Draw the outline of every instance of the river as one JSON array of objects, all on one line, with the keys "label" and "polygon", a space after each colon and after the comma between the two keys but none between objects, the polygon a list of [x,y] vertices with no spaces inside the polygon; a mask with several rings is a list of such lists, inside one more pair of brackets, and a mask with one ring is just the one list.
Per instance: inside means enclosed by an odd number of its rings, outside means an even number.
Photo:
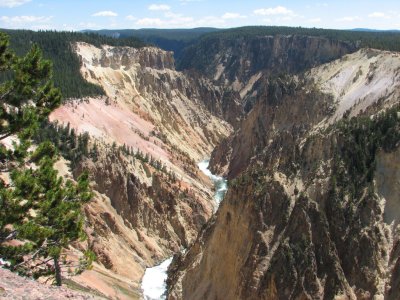
[{"label": "river", "polygon": [[[172,257],[166,260],[159,265],[151,268],[147,268],[143,277],[141,287],[143,291],[143,295],[145,300],[164,300],[165,298],[166,287],[167,271],[168,267],[172,261]],[[205,160],[198,163],[199,169],[213,181],[215,193],[214,194],[214,199],[216,203],[216,207],[218,207],[224,196],[227,190],[227,180],[222,177],[212,174],[208,168],[209,164],[209,160]]]},{"label": "river", "polygon": [[214,200],[216,201],[217,207],[218,207],[224,196],[227,190],[228,184],[227,186],[227,181],[225,178],[212,174],[210,170],[208,168],[209,164],[209,160],[204,160],[198,164],[199,169],[206,175],[211,179],[214,185],[215,194],[214,195]]}]

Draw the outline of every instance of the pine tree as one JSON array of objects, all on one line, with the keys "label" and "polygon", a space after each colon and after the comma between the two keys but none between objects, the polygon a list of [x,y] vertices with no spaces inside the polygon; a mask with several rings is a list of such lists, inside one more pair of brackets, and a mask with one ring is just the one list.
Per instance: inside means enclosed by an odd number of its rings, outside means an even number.
[{"label": "pine tree", "polygon": [[8,48],[8,39],[6,35],[0,32],[0,71],[7,72],[12,74],[12,79],[4,82],[0,86],[0,141],[11,135],[18,134],[24,138],[30,137],[35,129],[39,121],[46,119],[50,112],[60,104],[61,99],[61,95],[58,89],[54,88],[51,78],[51,62],[42,59],[41,50],[34,44],[25,57],[20,58],[14,55]]},{"label": "pine tree", "polygon": [[[55,275],[56,284],[61,285],[63,267],[73,267],[78,272],[89,266],[94,257],[90,252],[85,253],[85,258],[75,265],[66,259],[63,250],[73,242],[84,238],[82,205],[90,200],[92,195],[89,188],[88,176],[85,172],[79,177],[76,184],[70,181],[64,182],[53,167],[57,152],[53,144],[48,141],[41,144],[33,152],[29,152],[32,136],[38,127],[39,122],[46,119],[50,112],[59,105],[61,97],[60,91],[53,87],[51,79],[51,63],[43,59],[39,48],[34,45],[27,55],[21,58],[12,53],[8,48],[8,37],[0,32],[0,71],[10,75],[10,79],[0,84],[0,173],[5,172],[9,173],[10,180],[0,179],[0,256],[10,262],[10,269],[34,277]],[[9,136],[14,136],[18,138],[11,149],[7,149],[1,142]],[[82,146],[87,146],[87,140],[85,136],[82,141]],[[10,244],[11,239],[18,242]]]},{"label": "pine tree", "polygon": [[[61,285],[61,267],[68,266],[73,262],[67,262],[62,254],[62,250],[67,247],[73,242],[84,238],[83,223],[84,219],[81,211],[82,205],[90,200],[91,196],[88,180],[88,175],[85,173],[78,178],[77,186],[70,181],[65,182],[57,176],[57,172],[53,167],[56,152],[53,146],[48,142],[41,145],[32,156],[35,160],[40,159],[37,163],[39,167],[35,170],[29,169],[12,171],[11,177],[14,187],[13,189],[8,189],[4,199],[6,203],[15,203],[15,199],[20,204],[25,202],[21,217],[17,222],[13,222],[13,228],[17,233],[16,238],[27,241],[21,246],[17,247],[3,246],[0,250],[5,258],[11,262],[11,269],[20,273],[37,277],[54,274],[57,285]],[[79,271],[90,264],[91,258],[88,251],[88,260],[76,265]],[[52,265],[44,267],[49,261],[53,261]],[[49,149],[53,156],[49,156]],[[31,257],[26,261],[26,256]],[[11,215],[15,214],[11,210]]]},{"label": "pine tree", "polygon": [[96,162],[98,158],[98,154],[99,154],[97,143],[94,143],[94,144],[90,152],[90,156],[94,162]]}]

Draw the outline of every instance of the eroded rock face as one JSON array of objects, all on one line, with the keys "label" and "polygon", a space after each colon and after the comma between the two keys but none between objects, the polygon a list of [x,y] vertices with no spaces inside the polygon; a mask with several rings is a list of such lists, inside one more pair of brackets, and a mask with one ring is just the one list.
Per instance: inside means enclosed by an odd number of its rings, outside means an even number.
[{"label": "eroded rock face", "polygon": [[[81,71],[84,77],[91,82],[101,85],[105,90],[110,102],[136,114],[142,119],[148,121],[155,127],[155,131],[162,133],[165,137],[163,141],[179,148],[193,158],[200,160],[209,153],[220,139],[230,133],[230,126],[217,117],[217,111],[212,115],[203,104],[209,102],[218,102],[223,95],[219,89],[213,87],[206,78],[192,78],[174,69],[172,53],[150,47],[139,49],[112,47],[103,46],[101,49],[84,43],[77,43],[76,50],[82,61],[82,67]],[[216,110],[221,110],[217,105]]]},{"label": "eroded rock face", "polygon": [[268,75],[260,77],[255,86],[257,96],[254,102],[254,107],[242,123],[241,128],[214,150],[210,164],[214,171],[233,177],[240,173],[249,163],[252,157],[269,143],[273,141],[273,135],[291,127],[298,131],[310,131],[314,126],[323,127],[341,120],[343,116],[350,117],[365,113],[376,113],[375,103],[379,102],[378,108],[389,107],[398,101],[400,94],[400,57],[399,53],[366,49],[362,49],[330,63],[319,66],[306,72],[303,79],[286,77],[276,80],[269,79]]},{"label": "eroded rock face", "polygon": [[378,193],[386,200],[385,205],[385,221],[389,224],[394,221],[396,222],[400,213],[400,202],[398,201],[400,198],[400,181],[399,183],[400,175],[400,154],[399,150],[391,153],[380,152],[377,158],[376,174],[375,176],[377,185]]},{"label": "eroded rock face", "polygon": [[[96,56],[94,60],[90,62],[97,66],[104,68],[111,68],[117,70],[121,68],[129,69],[136,64],[143,68],[150,68],[158,70],[169,69],[174,69],[174,60],[172,52],[164,52],[162,56],[159,49],[150,47],[137,48],[125,47],[111,47],[106,45],[101,48],[96,48]],[[75,50],[79,51],[80,44],[75,45]],[[92,55],[93,53],[86,52],[86,54]]]},{"label": "eroded rock face", "polygon": [[[84,160],[75,169],[76,177],[83,170],[88,170],[92,175],[92,179],[96,183],[94,187],[98,192],[107,196],[110,200],[113,207],[126,224],[125,225],[137,231],[141,231],[148,241],[152,240],[153,246],[160,249],[153,251],[149,257],[145,257],[144,262],[149,258],[156,262],[171,253],[179,251],[182,247],[186,248],[190,242],[194,240],[198,231],[205,223],[211,214],[209,199],[200,197],[200,191],[192,186],[192,193],[186,193],[178,187],[178,183],[173,183],[166,174],[156,170],[150,166],[137,160],[131,161],[121,153],[106,150],[95,163],[90,160]],[[110,217],[104,214],[102,218],[110,230],[114,232],[115,226]]]},{"label": "eroded rock face", "polygon": [[[247,82],[251,76],[260,71],[266,71],[278,73],[297,73],[341,57],[342,56],[356,50],[354,45],[344,42],[318,37],[295,35],[286,36],[282,35],[277,35],[273,36],[262,36],[246,38],[221,39],[217,38],[206,40],[188,49],[181,61],[180,69],[197,69],[209,77],[218,81],[231,83],[237,80],[241,83]],[[208,57],[207,64],[199,60],[203,55]]]},{"label": "eroded rock face", "polygon": [[[169,271],[169,299],[394,299],[399,293],[399,216],[392,212],[397,210],[399,171],[397,159],[400,147],[399,141],[394,140],[391,148],[374,152],[376,167],[373,178],[366,179],[374,163],[365,164],[365,173],[351,169],[358,161],[351,162],[339,159],[348,146],[344,128],[334,124],[343,116],[335,116],[335,111],[343,105],[343,99],[354,99],[347,114],[351,116],[363,115],[368,117],[399,103],[398,98],[390,96],[398,92],[398,73],[390,67],[385,70],[388,75],[379,71],[371,76],[391,76],[393,84],[369,86],[378,94],[390,91],[385,99],[368,96],[359,101],[350,95],[358,89],[363,90],[363,78],[349,76],[340,84],[345,92],[327,93],[326,88],[329,84],[315,85],[316,80],[286,80],[265,82],[266,89],[238,130],[213,153],[214,169],[225,171],[231,178],[228,192],[216,216],[200,234],[198,239],[188,252],[176,257]],[[400,63],[397,53],[380,52],[373,56],[358,53],[336,62],[339,72],[326,81],[341,77],[349,65],[359,66],[369,59],[389,60],[391,67]],[[320,76],[329,70],[329,64],[315,69]],[[366,138],[374,132],[370,132],[364,131]]]},{"label": "eroded rock face", "polygon": [[260,83],[258,101],[236,132],[214,149],[210,163],[212,170],[218,173],[224,172],[227,177],[231,179],[235,177],[247,168],[254,156],[268,146],[272,152],[268,155],[273,156],[279,153],[282,158],[290,164],[290,157],[298,152],[295,140],[310,130],[324,118],[332,112],[333,100],[331,96],[322,93],[316,89],[295,78],[285,77],[275,80],[265,79]]},{"label": "eroded rock face", "polygon": [[346,54],[356,51],[355,45],[349,43],[318,37],[295,35],[277,35],[273,36],[261,36],[241,38],[209,38],[202,41],[186,50],[180,62],[180,69],[195,70],[213,81],[215,85],[219,86],[224,90],[229,91],[229,97],[223,98],[223,106],[228,107],[232,101],[241,103],[242,107],[237,116],[239,118],[250,111],[259,95],[259,86],[264,84],[265,77],[276,76],[283,74],[297,74],[319,65],[339,58]]},{"label": "eroded rock face", "polygon": [[88,247],[97,255],[97,261],[93,271],[88,271],[72,279],[83,285],[99,291],[109,297],[118,297],[122,299],[131,299],[140,295],[140,282],[146,267],[154,266],[173,254],[188,246],[195,238],[198,232],[210,217],[212,212],[209,199],[203,195],[200,190],[194,187],[188,192],[180,188],[178,182],[171,182],[167,175],[144,163],[126,156],[122,153],[111,149],[101,149],[96,163],[89,159],[82,160],[74,170],[75,178],[84,170],[89,170],[95,192],[94,198],[85,208],[86,220],[86,230],[88,234],[88,239],[82,247]]},{"label": "eroded rock face", "polygon": [[[130,299],[140,296],[139,285],[146,267],[153,266],[192,243],[212,213],[215,205],[212,199],[210,181],[201,175],[196,163],[208,156],[217,143],[231,132],[231,126],[215,114],[209,112],[204,103],[216,101],[223,95],[204,78],[192,78],[175,70],[172,53],[150,47],[138,49],[105,46],[99,48],[83,43],[77,43],[75,48],[82,62],[81,72],[86,79],[103,87],[106,93],[105,97],[72,100],[51,114],[51,120],[67,124],[78,133],[89,133],[90,145],[97,144],[97,157],[90,156],[75,163],[72,172],[75,178],[84,170],[90,171],[95,197],[85,210],[87,221],[86,228],[89,237],[87,243],[77,246],[81,251],[87,246],[96,253],[98,260],[94,269],[74,279],[78,283],[97,290],[111,298]],[[120,149],[121,145],[130,150],[128,154]],[[140,153],[141,159],[136,158],[134,153]],[[154,167],[154,160],[158,163],[158,168]]]}]

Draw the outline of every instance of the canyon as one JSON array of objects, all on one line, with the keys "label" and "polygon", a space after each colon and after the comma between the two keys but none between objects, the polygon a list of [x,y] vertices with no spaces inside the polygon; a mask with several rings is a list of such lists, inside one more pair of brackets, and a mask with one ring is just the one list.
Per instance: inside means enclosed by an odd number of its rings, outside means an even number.
[{"label": "canyon", "polygon": [[[69,170],[67,162],[59,162],[59,171],[72,178],[76,178],[84,170],[89,170],[96,195],[86,209],[88,239],[85,245],[78,245],[77,251],[88,247],[95,252],[97,259],[94,269],[72,279],[85,288],[95,289],[107,297],[128,299],[140,297],[140,282],[147,267],[154,266],[173,254],[189,246],[210,217],[215,207],[211,192],[212,182],[197,168],[197,163],[209,155],[218,142],[232,132],[231,125],[208,111],[203,102],[205,95],[215,95],[219,92],[206,81],[193,83],[191,78],[175,70],[172,53],[156,48],[103,47],[99,48],[82,42],[73,46],[82,62],[81,73],[87,80],[103,87],[106,93],[104,97],[71,100],[51,114],[50,120],[64,126],[68,124],[78,134],[89,133],[91,146],[95,144],[99,153],[95,160],[85,157]],[[135,157],[120,150],[122,146],[150,159],[139,160]]]},{"label": "canyon", "polygon": [[170,299],[396,299],[400,293],[400,236],[399,232],[400,194],[400,53],[360,47],[358,42],[336,40],[328,37],[293,34],[260,35],[223,37],[211,34],[182,50],[176,63],[173,53],[153,46],[125,47],[74,42],[70,46],[80,62],[80,75],[88,82],[102,88],[104,95],[67,100],[50,115],[50,122],[87,138],[88,155],[69,160],[62,157],[55,163],[60,176],[74,180],[85,171],[89,171],[94,198],[84,207],[86,239],[64,250],[69,257],[78,258],[88,248],[97,255],[92,269],[65,280],[69,286],[98,298],[117,299],[153,298],[146,290],[154,277],[143,279],[144,273],[159,265],[163,276],[168,264],[165,297]]},{"label": "canyon", "polygon": [[[343,191],[344,203],[334,202],[331,195],[332,161],[340,136],[334,129],[329,135],[324,132],[345,118],[376,114],[399,103],[399,53],[366,49],[356,50],[352,45],[320,38],[275,36],[244,41],[238,40],[218,43],[206,56],[216,58],[209,64],[187,65],[184,72],[174,70],[173,54],[156,48],[135,49],[103,46],[99,48],[80,42],[74,47],[82,62],[81,74],[89,81],[101,85],[106,91],[106,98],[75,100],[53,113],[52,120],[68,123],[79,132],[87,131],[104,146],[115,142],[137,149],[161,161],[181,179],[178,184],[163,184],[156,171],[142,164],[114,154],[105,147],[98,162],[83,161],[74,171],[76,176],[82,169],[89,169],[93,175],[96,190],[103,199],[90,204],[86,212],[89,222],[88,230],[97,233],[88,242],[100,259],[90,279],[88,271],[75,280],[88,287],[107,270],[124,291],[133,285],[139,295],[139,284],[145,268],[159,263],[174,254],[174,259],[168,271],[168,299],[218,299],[349,298],[389,297],[396,294],[391,288],[391,282],[398,282],[396,270],[396,222],[387,222],[389,214],[394,220],[393,212],[383,209],[399,200],[395,178],[391,184],[378,184],[374,196],[364,193],[351,198]],[[229,178],[231,182],[226,198],[214,216],[209,181],[197,169],[196,163],[211,154],[210,169]],[[378,170],[387,170],[383,162],[390,153],[380,152],[377,156]],[[204,59],[190,49],[187,54],[195,62]],[[96,283],[95,288],[110,286],[110,282]],[[102,294],[120,296],[121,292],[113,294],[103,288]],[[366,212],[370,217],[359,220]],[[287,75],[271,76],[279,72]],[[366,257],[374,257],[373,263]],[[180,64],[185,64],[185,55]]]},{"label": "canyon", "polygon": [[[212,152],[211,169],[230,178],[229,189],[217,213],[200,233],[198,239],[186,253],[176,257],[169,271],[169,299],[395,299],[399,296],[398,216],[397,203],[400,198],[398,191],[398,165],[395,159],[388,170],[384,160],[395,157],[399,150],[399,53],[369,49],[362,49],[298,74],[256,79],[253,86],[257,88],[257,81],[262,82],[253,93],[257,96],[251,109],[236,131]],[[378,129],[385,122],[379,118],[393,118],[393,139],[387,144],[372,143],[369,137],[376,136],[378,140],[386,134]],[[383,185],[383,168],[393,175]],[[391,117],[383,113],[388,109],[392,109]]]}]

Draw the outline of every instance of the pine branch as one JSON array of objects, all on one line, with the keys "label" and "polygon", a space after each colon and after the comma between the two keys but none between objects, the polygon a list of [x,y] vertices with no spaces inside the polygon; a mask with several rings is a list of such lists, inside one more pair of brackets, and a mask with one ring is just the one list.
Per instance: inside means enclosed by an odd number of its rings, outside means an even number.
[{"label": "pine branch", "polygon": [[13,230],[12,232],[11,230],[11,234],[10,232],[6,237],[2,238],[4,237],[0,237],[0,244],[10,240],[16,239],[14,238],[17,236],[18,232],[17,230]]},{"label": "pine branch", "polygon": [[0,96],[0,100],[2,100],[10,94],[12,90],[10,90],[8,91],[2,95]]},{"label": "pine branch", "polygon": [[9,132],[7,133],[2,136],[0,136],[0,140],[2,140],[14,134],[13,132]]},{"label": "pine branch", "polygon": [[[13,267],[16,268],[29,262],[30,261],[34,260],[37,255],[38,255],[40,251],[44,249],[47,245],[47,239],[46,239],[41,247],[36,251],[35,251],[29,259],[18,264]],[[39,264],[33,267],[32,268],[36,267],[40,265],[43,265],[41,264],[43,263]]]}]

